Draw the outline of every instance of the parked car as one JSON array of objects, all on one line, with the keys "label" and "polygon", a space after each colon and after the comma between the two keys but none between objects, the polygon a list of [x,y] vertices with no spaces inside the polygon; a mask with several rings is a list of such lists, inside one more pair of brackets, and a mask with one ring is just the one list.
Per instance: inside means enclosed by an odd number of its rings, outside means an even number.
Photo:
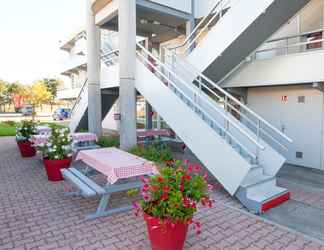
[{"label": "parked car", "polygon": [[67,108],[59,108],[56,110],[55,111],[52,116],[53,118],[53,120],[64,120],[70,118],[71,113],[71,109]]},{"label": "parked car", "polygon": [[21,113],[25,116],[29,116],[33,115],[34,109],[32,106],[25,106],[21,108]]}]

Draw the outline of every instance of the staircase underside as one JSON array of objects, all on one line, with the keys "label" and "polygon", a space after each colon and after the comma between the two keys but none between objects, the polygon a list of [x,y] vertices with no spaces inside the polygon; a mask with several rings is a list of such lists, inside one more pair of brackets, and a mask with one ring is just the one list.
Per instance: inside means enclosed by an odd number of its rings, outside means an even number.
[{"label": "staircase underside", "polygon": [[[203,70],[204,74],[216,82],[220,81],[246,58],[275,32],[281,27],[311,0],[275,0],[267,9],[264,13],[263,13],[246,29],[235,39],[233,41],[218,57],[212,62]],[[223,21],[226,22],[226,15],[231,15],[231,9],[225,16]],[[218,35],[215,39],[221,39],[221,34]],[[217,46],[217,40],[215,40],[215,46]],[[253,8],[253,4],[251,1],[251,8]],[[212,29],[217,29],[217,25]],[[204,45],[203,41],[201,46]]]},{"label": "staircase underside", "polygon": [[[118,88],[114,88],[110,90],[101,89],[101,94],[102,114],[102,119],[104,119],[111,109],[114,104],[118,98]],[[76,131],[84,130],[88,130],[88,108],[87,108],[82,117],[77,127]]]}]

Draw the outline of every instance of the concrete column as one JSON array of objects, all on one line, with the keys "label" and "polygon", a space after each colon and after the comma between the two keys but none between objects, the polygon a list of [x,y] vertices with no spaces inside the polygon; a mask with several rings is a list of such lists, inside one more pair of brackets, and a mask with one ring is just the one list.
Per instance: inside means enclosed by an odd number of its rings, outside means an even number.
[{"label": "concrete column", "polygon": [[121,114],[120,131],[120,145],[122,150],[127,150],[137,144],[136,123],[136,100],[135,79],[136,57],[136,0],[119,0],[119,13],[118,17],[120,54],[119,58],[120,68],[120,88],[119,92],[120,98],[120,110]]},{"label": "concrete column", "polygon": [[91,5],[92,0],[86,0],[87,4],[86,10],[87,12],[86,19],[87,47],[87,67],[88,89],[88,121],[89,131],[98,135],[96,136],[101,136],[102,132],[102,113],[101,100],[100,77],[100,48],[101,44],[100,35],[100,30],[95,24],[95,16],[92,10]]}]

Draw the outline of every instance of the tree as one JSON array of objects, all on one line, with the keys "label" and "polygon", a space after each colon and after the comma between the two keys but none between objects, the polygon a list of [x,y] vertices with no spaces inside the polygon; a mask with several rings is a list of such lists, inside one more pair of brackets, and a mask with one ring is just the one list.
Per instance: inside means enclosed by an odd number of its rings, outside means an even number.
[{"label": "tree", "polygon": [[2,107],[4,107],[3,111],[5,112],[5,105],[7,102],[8,101],[6,97],[7,89],[7,83],[4,81],[0,79],[0,112],[2,112]]},{"label": "tree", "polygon": [[63,84],[62,83],[61,80],[60,80],[56,78],[44,78],[43,81],[49,93],[50,91],[51,95],[51,99],[50,102],[51,106],[51,110],[52,110],[52,106],[54,102],[54,101],[57,96],[58,87]]},{"label": "tree", "polygon": [[36,106],[41,106],[42,108],[42,105],[51,101],[52,97],[51,93],[48,90],[46,86],[43,81],[37,81],[29,88],[29,92],[28,94],[30,103],[35,107]]}]

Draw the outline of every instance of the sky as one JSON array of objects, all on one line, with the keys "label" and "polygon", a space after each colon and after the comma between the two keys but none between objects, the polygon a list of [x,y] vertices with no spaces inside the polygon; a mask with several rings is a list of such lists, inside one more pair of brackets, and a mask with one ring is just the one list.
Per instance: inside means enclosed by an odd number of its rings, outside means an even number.
[{"label": "sky", "polygon": [[65,40],[70,34],[85,26],[85,0],[0,0],[0,79],[8,81],[19,81],[25,84],[29,84],[38,79],[51,76],[59,76],[60,66],[68,54],[59,50],[61,40]]}]

